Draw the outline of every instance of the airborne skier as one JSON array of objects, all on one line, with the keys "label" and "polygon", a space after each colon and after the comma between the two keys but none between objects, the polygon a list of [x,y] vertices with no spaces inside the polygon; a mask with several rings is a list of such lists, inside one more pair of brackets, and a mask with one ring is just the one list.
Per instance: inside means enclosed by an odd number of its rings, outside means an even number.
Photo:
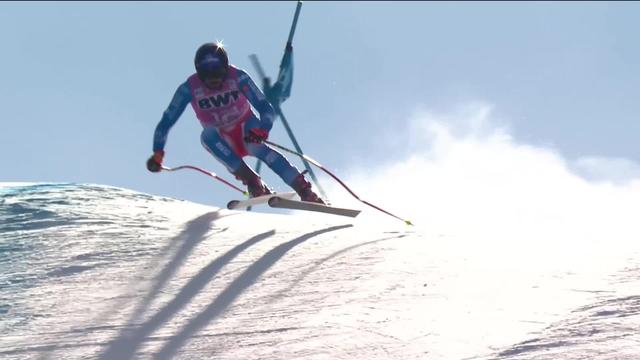
[{"label": "airborne skier", "polygon": [[[262,141],[266,140],[272,127],[275,115],[274,109],[261,91],[246,72],[229,63],[227,52],[221,43],[205,43],[197,51],[194,61],[196,72],[179,86],[155,130],[153,141],[153,155],[147,160],[147,169],[152,172],[161,172],[167,135],[190,102],[203,128],[201,135],[201,142],[205,149],[226,167],[228,171],[245,184],[251,196],[255,197],[272,193],[256,172],[247,165],[243,158],[248,155],[256,157],[264,162],[306,202],[325,203],[311,188],[311,184],[298,169],[289,162],[286,157]],[[259,117],[255,114],[254,109],[259,113]]]}]

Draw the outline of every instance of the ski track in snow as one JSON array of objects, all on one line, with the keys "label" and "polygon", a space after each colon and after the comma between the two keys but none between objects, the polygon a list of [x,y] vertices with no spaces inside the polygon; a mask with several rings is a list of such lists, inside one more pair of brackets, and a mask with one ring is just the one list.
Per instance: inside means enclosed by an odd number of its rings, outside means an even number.
[{"label": "ski track in snow", "polygon": [[468,239],[419,227],[390,226],[326,215],[312,216],[232,211],[105,186],[66,184],[10,184],[0,187],[0,330],[0,357],[4,359],[484,359],[636,359],[640,357],[640,275],[638,247],[624,253],[616,271],[599,272],[589,267],[519,267],[518,260],[527,256],[507,247],[503,263],[482,258],[494,249],[484,247],[481,238]]}]

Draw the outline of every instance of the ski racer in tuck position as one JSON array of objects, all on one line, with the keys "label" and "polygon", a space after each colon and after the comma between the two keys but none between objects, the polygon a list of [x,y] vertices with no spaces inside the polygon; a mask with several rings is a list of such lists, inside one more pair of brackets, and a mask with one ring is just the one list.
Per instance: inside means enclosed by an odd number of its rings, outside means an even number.
[{"label": "ski racer in tuck position", "polygon": [[[147,162],[147,169],[152,172],[161,172],[166,141],[169,131],[190,103],[203,128],[201,135],[201,142],[205,149],[226,167],[228,171],[245,184],[251,197],[273,194],[255,171],[248,166],[243,158],[248,155],[259,158],[299,195],[302,201],[324,204],[323,200],[311,189],[311,184],[297,168],[290,163],[284,155],[262,142],[267,139],[275,118],[275,111],[265,96],[246,72],[229,63],[227,52],[220,43],[205,43],[198,49],[194,60],[196,72],[178,87],[169,105],[155,129],[153,141],[153,154]],[[251,106],[260,114],[258,118]]]}]

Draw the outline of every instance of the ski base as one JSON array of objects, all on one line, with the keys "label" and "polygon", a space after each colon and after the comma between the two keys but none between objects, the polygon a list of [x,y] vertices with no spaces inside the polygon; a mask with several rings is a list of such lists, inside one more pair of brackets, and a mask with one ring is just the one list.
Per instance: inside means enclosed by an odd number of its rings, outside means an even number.
[{"label": "ski base", "polygon": [[351,217],[355,217],[362,211],[335,207],[312,202],[308,202],[284,198],[284,197],[277,195],[268,199],[268,206],[275,208],[281,208],[311,211],[320,212],[337,215]]},{"label": "ski base", "polygon": [[287,192],[283,193],[277,193],[266,195],[259,196],[251,198],[244,200],[232,200],[228,202],[227,207],[230,210],[241,209],[249,207],[253,205],[265,204],[272,198],[278,196],[286,199],[290,199],[298,195],[294,192]]}]

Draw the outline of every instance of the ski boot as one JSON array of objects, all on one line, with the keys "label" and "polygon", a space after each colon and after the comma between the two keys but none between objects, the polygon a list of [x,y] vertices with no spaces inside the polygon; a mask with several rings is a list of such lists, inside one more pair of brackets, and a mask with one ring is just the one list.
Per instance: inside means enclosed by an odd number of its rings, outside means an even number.
[{"label": "ski boot", "polygon": [[315,192],[311,190],[311,183],[304,178],[304,174],[299,174],[294,180],[291,186],[297,193],[300,197],[302,201],[318,203],[320,204],[327,205]]},{"label": "ski boot", "polygon": [[241,166],[232,174],[239,180],[242,181],[244,185],[246,185],[251,198],[259,196],[273,194],[273,193],[261,179],[258,174],[257,174],[243,162],[241,162]]}]

